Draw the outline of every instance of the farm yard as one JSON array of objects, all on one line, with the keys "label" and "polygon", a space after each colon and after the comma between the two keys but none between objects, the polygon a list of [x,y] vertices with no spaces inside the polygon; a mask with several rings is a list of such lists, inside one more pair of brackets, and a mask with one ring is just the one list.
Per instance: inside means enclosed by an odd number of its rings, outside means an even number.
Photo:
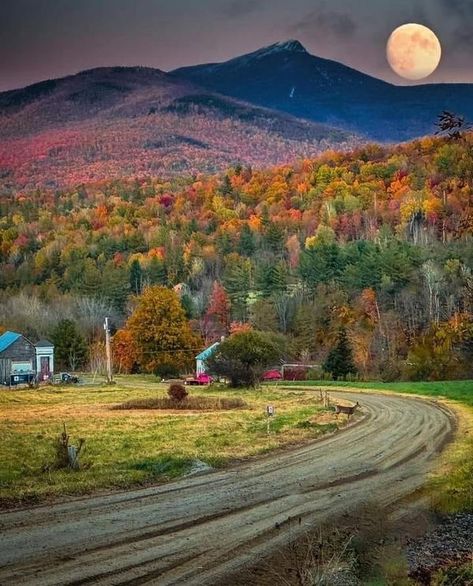
[{"label": "farm yard", "polygon": [[[273,449],[304,442],[334,430],[345,422],[344,415],[337,419],[334,413],[323,408],[317,397],[299,390],[276,391],[272,389],[233,391],[226,389],[190,388],[190,398],[201,398],[218,406],[217,399],[225,399],[237,408],[205,410],[127,409],[116,408],[128,403],[151,402],[166,397],[167,386],[156,382],[155,376],[120,376],[115,386],[88,384],[72,387],[43,387],[38,390],[5,390],[0,393],[0,426],[3,432],[0,447],[0,501],[3,506],[40,501],[48,497],[89,493],[100,489],[123,488],[167,481],[190,472],[197,467],[206,465],[219,468],[231,461],[265,453]],[[64,423],[73,445],[83,438],[85,442],[81,457],[82,469],[73,472],[51,469],[55,453],[55,442],[63,430]],[[269,403],[275,407],[276,415],[271,421],[271,434],[267,434],[266,408]]]}]

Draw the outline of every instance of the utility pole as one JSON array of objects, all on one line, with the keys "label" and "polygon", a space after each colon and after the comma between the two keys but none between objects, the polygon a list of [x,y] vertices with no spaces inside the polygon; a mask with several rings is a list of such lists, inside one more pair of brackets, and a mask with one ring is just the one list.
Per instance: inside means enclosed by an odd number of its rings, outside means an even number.
[{"label": "utility pole", "polygon": [[109,384],[112,383],[113,379],[112,365],[111,344],[109,318],[105,317],[104,325],[106,344],[106,350],[107,372],[107,381]]}]

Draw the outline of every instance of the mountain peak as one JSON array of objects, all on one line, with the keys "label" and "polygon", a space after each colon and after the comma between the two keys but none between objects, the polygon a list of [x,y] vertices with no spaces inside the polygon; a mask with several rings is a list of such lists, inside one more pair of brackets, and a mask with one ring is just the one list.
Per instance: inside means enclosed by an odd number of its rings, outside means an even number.
[{"label": "mountain peak", "polygon": [[272,46],[274,49],[278,49],[282,51],[299,52],[307,53],[307,51],[300,41],[294,39],[290,39],[286,41],[282,41],[277,43]]},{"label": "mountain peak", "polygon": [[307,53],[307,51],[303,45],[298,40],[290,39],[286,41],[281,41],[263,48],[259,51],[266,53],[286,52],[297,53]]}]

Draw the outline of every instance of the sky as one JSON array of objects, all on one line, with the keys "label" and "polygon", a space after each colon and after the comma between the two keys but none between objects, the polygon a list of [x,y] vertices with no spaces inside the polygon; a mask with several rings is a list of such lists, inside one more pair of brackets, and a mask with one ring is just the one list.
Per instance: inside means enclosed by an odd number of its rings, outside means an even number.
[{"label": "sky", "polygon": [[338,61],[372,75],[397,84],[406,84],[390,68],[386,61],[385,48],[388,37],[394,28],[407,22],[417,22],[433,29],[440,39],[443,50],[443,58],[437,71],[424,82],[473,82],[473,0],[168,0],[0,0],[0,91],[24,86],[37,81],[58,77],[99,66],[120,65],[141,65],[155,67],[166,71],[185,65],[222,61],[278,41],[298,38],[312,54]]}]

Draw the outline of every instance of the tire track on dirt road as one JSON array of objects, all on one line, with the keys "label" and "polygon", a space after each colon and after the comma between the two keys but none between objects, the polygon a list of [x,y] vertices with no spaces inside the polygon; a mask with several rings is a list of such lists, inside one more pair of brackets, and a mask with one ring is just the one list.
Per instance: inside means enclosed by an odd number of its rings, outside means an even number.
[{"label": "tire track on dirt road", "polygon": [[452,433],[454,426],[453,416],[447,409],[433,402],[411,398],[348,392],[342,394],[345,399],[361,402],[364,420],[343,431],[307,445],[243,463],[228,469],[151,488],[73,500],[69,502],[0,514],[0,584],[45,586],[58,585],[131,585],[145,584],[201,586],[214,583],[246,566],[251,565],[313,526],[370,502],[380,506],[388,506],[421,487],[434,459]]}]

